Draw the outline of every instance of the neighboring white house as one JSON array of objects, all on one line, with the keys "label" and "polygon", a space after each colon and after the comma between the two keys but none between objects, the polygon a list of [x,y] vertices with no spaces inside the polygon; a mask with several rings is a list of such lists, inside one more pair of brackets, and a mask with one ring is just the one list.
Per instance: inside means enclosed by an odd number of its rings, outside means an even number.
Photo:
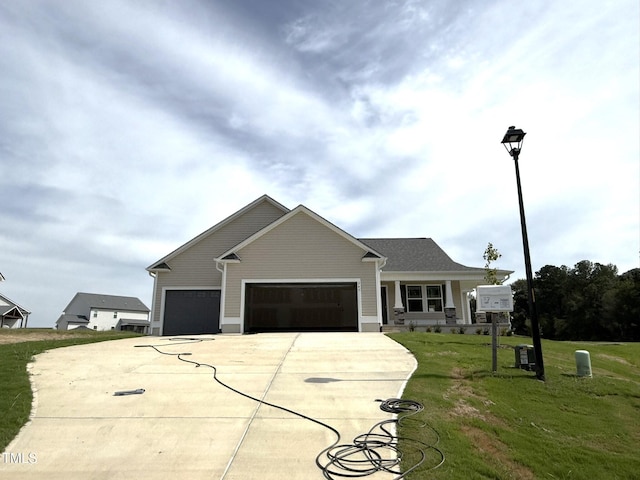
[{"label": "neighboring white house", "polygon": [[[455,262],[430,238],[392,238],[360,239],[356,238],[302,205],[290,210],[268,196],[264,195],[146,268],[154,280],[151,323],[151,335],[171,335],[228,332],[237,333],[276,331],[380,331],[385,325],[404,322],[419,326],[472,324],[467,294],[484,281],[485,269],[465,266]],[[498,270],[498,278],[506,278],[511,272]]]},{"label": "neighboring white house", "polygon": [[81,327],[99,331],[114,330],[124,330],[145,333],[149,333],[149,308],[136,297],[131,297],[84,293],[79,292],[73,298],[56,322],[56,328],[60,330],[69,330]]},{"label": "neighboring white house", "polygon": [[[28,318],[30,312],[5,296],[0,293],[0,328],[27,328]],[[0,272],[0,282],[5,281],[5,277]]]},{"label": "neighboring white house", "polygon": [[0,294],[0,328],[27,328],[28,318],[30,312],[18,304],[2,294]]}]

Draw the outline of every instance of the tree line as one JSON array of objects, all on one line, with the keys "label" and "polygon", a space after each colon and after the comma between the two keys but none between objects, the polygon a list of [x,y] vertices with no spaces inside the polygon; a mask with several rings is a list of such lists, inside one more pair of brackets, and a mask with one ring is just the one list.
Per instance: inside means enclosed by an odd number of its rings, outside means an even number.
[{"label": "tree line", "polygon": [[[618,275],[617,266],[611,264],[605,265],[584,260],[577,263],[574,267],[546,265],[536,272],[533,281],[534,292],[542,337],[557,340],[613,341],[640,341],[640,267]],[[528,297],[526,280],[520,279],[511,284],[514,295],[514,309],[512,317],[512,327],[516,334],[531,335],[528,306]]]}]

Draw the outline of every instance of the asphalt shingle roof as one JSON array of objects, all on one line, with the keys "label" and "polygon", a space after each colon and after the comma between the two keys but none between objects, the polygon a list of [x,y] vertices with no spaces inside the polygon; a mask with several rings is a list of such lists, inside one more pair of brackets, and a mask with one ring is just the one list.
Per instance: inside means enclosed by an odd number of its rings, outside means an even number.
[{"label": "asphalt shingle roof", "polygon": [[83,304],[90,308],[96,308],[113,310],[118,311],[132,311],[149,312],[149,308],[136,297],[117,296],[111,295],[84,293],[77,293],[72,303],[74,304],[68,313],[86,313],[85,309],[79,307]]},{"label": "asphalt shingle roof", "polygon": [[360,241],[387,257],[387,262],[382,271],[413,272],[462,272],[483,271],[483,269],[465,266],[454,261],[430,238],[365,238]]}]

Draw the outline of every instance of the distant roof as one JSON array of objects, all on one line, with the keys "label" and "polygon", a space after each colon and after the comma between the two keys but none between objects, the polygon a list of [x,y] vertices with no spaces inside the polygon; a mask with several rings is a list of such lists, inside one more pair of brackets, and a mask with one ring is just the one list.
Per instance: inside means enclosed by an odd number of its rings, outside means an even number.
[{"label": "distant roof", "polygon": [[32,313],[17,303],[13,301],[1,293],[0,294],[0,315],[3,309],[7,311],[15,307],[21,310],[22,314],[28,314]]},{"label": "distant roof", "polygon": [[84,307],[106,309],[113,310],[149,312],[149,309],[142,301],[135,297],[118,296],[110,295],[85,293],[79,292],[69,305],[73,307],[69,310],[65,310],[65,313],[78,313],[82,314],[86,313],[86,309],[81,308],[84,303]]},{"label": "distant roof", "polygon": [[395,271],[400,272],[463,272],[484,271],[483,268],[465,266],[452,260],[431,238],[367,238],[359,240],[387,257],[387,262],[382,271],[389,272]]},{"label": "distant roof", "polygon": [[136,325],[147,326],[151,324],[148,320],[138,319],[122,319],[118,322],[118,326],[131,325]]},{"label": "distant roof", "polygon": [[68,314],[62,314],[55,323],[58,324],[64,321],[68,324],[70,323],[73,324],[88,324],[89,320],[84,316],[80,315]]}]

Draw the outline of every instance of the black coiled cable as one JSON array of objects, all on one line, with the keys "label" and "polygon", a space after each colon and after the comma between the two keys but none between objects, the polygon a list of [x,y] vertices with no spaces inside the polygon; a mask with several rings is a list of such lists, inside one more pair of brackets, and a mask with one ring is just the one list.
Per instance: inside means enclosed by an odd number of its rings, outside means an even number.
[{"label": "black coiled cable", "polygon": [[[380,409],[385,412],[395,414],[396,418],[377,422],[367,433],[356,436],[351,444],[340,444],[341,436],[337,429],[321,421],[284,407],[264,401],[240,391],[223,382],[217,378],[217,368],[213,365],[186,359],[182,357],[192,355],[188,352],[176,353],[165,352],[157,348],[165,345],[136,345],[136,347],[148,347],[163,355],[177,356],[178,360],[200,367],[204,366],[212,369],[214,381],[237,394],[254,401],[289,413],[317,424],[336,434],[336,441],[317,455],[316,463],[327,480],[334,480],[341,478],[362,478],[380,471],[395,475],[394,480],[401,480],[425,463],[427,456],[424,450],[433,450],[436,454],[436,460],[429,470],[436,469],[444,463],[445,456],[436,446],[440,438],[433,428],[437,440],[431,445],[414,439],[398,437],[392,430],[396,430],[398,425],[409,417],[421,412],[425,407],[417,401],[392,398],[380,401]],[[403,453],[397,445],[400,440],[415,445],[414,452],[418,458],[411,467],[406,467],[404,472],[400,471],[400,465],[403,459]],[[197,343],[203,340],[194,338],[178,339],[172,338],[173,345],[181,343]],[[420,426],[427,426],[423,422]]]},{"label": "black coiled cable", "polygon": [[[354,439],[352,444],[333,445],[324,450],[318,455],[316,462],[326,478],[332,480],[339,478],[360,478],[379,472],[384,472],[395,475],[394,480],[404,479],[408,474],[422,466],[427,460],[426,451],[431,450],[435,453],[434,464],[428,470],[436,469],[444,463],[444,454],[436,446],[439,441],[439,437],[436,431],[432,429],[436,437],[434,444],[428,444],[415,439],[398,437],[394,432],[400,424],[411,416],[420,413],[425,407],[418,401],[391,398],[386,400],[380,400],[380,409],[388,413],[396,414],[397,418],[378,422],[365,434],[359,435]],[[400,468],[401,463],[405,457],[404,452],[398,446],[400,439],[412,447],[412,458],[417,457],[410,466],[404,465],[404,472]],[[427,425],[421,422],[421,428]]]}]

